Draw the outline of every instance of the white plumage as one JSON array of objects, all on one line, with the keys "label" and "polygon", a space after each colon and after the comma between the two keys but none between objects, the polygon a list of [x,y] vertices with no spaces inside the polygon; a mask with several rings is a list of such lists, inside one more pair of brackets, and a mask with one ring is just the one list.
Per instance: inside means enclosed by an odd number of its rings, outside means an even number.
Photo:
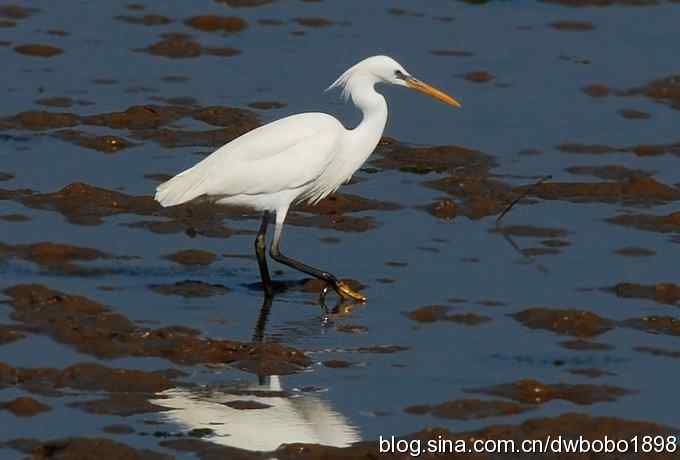
[{"label": "white plumage", "polygon": [[256,246],[262,281],[268,296],[272,292],[263,247],[259,250],[259,240],[263,241],[270,211],[276,213],[276,227],[270,253],[275,260],[328,282],[342,296],[364,301],[363,296],[351,290],[329,273],[318,270],[282,255],[278,247],[284,220],[291,204],[298,201],[317,202],[331,193],[351,178],[377,146],[386,124],[388,113],[386,101],[374,88],[377,82],[409,87],[456,106],[460,105],[449,96],[410,76],[402,66],[388,56],[374,56],[360,62],[343,73],[328,89],[340,87],[345,97],[349,97],[362,112],[363,118],[357,127],[347,130],[335,117],[322,113],[307,113],[290,116],[257,128],[226,144],[195,165],[158,186],[155,198],[164,207],[181,204],[203,195],[210,197],[220,204],[247,206],[265,213]]}]

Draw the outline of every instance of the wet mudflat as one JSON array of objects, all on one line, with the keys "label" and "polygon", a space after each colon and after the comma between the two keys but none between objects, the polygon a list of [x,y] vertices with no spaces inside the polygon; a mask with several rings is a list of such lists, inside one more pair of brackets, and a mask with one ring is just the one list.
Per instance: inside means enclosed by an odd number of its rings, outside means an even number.
[{"label": "wet mudflat", "polygon": [[[636,435],[679,434],[676,382],[680,376],[680,281],[676,264],[680,240],[680,132],[680,77],[677,72],[677,1],[410,2],[227,0],[190,2],[145,0],[64,5],[20,1],[0,6],[0,56],[4,64],[0,128],[0,453],[3,458],[78,458],[94,452],[101,458],[375,458],[379,435],[419,439],[523,439],[557,435],[623,439]],[[458,111],[399,89],[385,88],[391,119],[379,148],[350,183],[315,207],[299,205],[289,216],[283,247],[292,255],[337,273],[369,298],[365,305],[330,302],[325,320],[317,300],[322,284],[273,264],[277,295],[271,304],[264,302],[251,246],[260,217],[245,209],[225,209],[200,201],[165,210],[151,199],[156,185],[247,130],[288,114],[316,110],[337,114],[347,126],[359,121],[352,106],[322,90],[355,61],[379,52],[394,56],[412,73],[448,91],[464,104]],[[498,225],[495,218],[513,201],[517,204]]]}]

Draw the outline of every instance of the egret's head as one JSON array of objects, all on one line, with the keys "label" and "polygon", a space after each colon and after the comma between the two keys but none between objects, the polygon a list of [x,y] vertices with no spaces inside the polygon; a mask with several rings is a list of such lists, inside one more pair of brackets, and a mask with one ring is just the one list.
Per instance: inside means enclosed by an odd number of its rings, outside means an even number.
[{"label": "egret's head", "polygon": [[370,84],[383,83],[407,87],[428,95],[448,104],[457,107],[461,107],[460,103],[443,92],[413,77],[405,68],[392,58],[387,56],[374,56],[365,59],[356,64],[341,75],[328,89],[339,87],[343,87],[343,93],[347,98],[351,91],[351,83],[354,81],[365,81]]}]

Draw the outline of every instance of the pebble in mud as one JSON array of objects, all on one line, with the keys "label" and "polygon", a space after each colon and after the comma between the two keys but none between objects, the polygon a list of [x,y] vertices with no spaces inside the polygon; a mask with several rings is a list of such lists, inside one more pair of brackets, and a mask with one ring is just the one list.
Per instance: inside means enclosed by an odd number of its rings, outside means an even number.
[{"label": "pebble in mud", "polygon": [[62,49],[51,45],[39,44],[28,44],[24,45],[20,45],[13,47],[16,53],[28,56],[48,58],[59,55],[63,53]]},{"label": "pebble in mud", "polygon": [[530,329],[538,329],[549,330],[561,335],[569,335],[582,338],[593,337],[604,333],[616,326],[614,322],[589,311],[569,309],[537,308],[530,308],[511,315],[509,315]]},{"label": "pebble in mud", "polygon": [[52,410],[49,406],[29,397],[20,397],[8,402],[0,402],[0,410],[3,409],[8,411],[18,417],[30,417]]},{"label": "pebble in mud", "polygon": [[416,405],[405,408],[404,411],[414,415],[431,414],[439,418],[458,420],[474,420],[495,417],[516,415],[533,409],[533,407],[527,405],[501,401],[470,399],[448,401],[437,405]]},{"label": "pebble in mud", "polygon": [[503,384],[477,389],[465,389],[466,392],[506,398],[524,404],[543,404],[556,399],[568,401],[580,405],[589,405],[601,402],[612,402],[623,396],[634,393],[634,392],[618,387],[604,385],[576,384],[545,384],[535,380],[527,379],[507,384]]}]

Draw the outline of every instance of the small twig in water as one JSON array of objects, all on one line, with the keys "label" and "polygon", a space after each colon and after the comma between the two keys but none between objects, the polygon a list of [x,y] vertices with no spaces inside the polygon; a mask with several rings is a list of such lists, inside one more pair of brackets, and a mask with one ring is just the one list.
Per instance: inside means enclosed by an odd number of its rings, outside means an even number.
[{"label": "small twig in water", "polygon": [[531,190],[546,181],[552,179],[552,175],[548,175],[543,177],[542,177],[534,184],[528,187],[525,192],[513,200],[499,215],[496,220],[496,225],[498,225],[503,218],[516,204],[527,196]]}]

